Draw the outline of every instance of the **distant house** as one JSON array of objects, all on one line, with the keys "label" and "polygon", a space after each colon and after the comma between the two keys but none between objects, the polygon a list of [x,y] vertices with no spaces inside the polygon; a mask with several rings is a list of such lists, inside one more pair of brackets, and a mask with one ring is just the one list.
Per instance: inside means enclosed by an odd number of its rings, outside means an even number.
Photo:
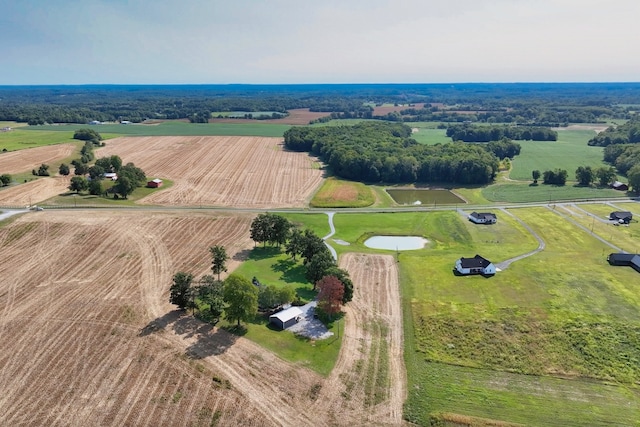
[{"label": "distant house", "polygon": [[497,222],[497,218],[495,214],[491,213],[484,213],[472,212],[468,217],[469,220],[477,224],[493,224]]},{"label": "distant house", "polygon": [[617,253],[613,253],[608,256],[607,260],[610,265],[619,266],[629,266],[636,270],[636,271],[640,272],[640,254]]},{"label": "distant house", "polygon": [[8,132],[12,130],[12,128],[7,126],[8,127],[4,127],[0,130],[3,132]]},{"label": "distant house", "polygon": [[162,186],[163,182],[161,179],[157,179],[157,178],[147,182],[147,187],[152,188],[158,188]]},{"label": "distant house", "polygon": [[103,124],[99,121],[95,120],[91,121],[87,124],[92,125],[98,125]]},{"label": "distant house", "polygon": [[475,257],[471,258],[465,258],[463,257],[456,261],[454,268],[459,274],[464,275],[478,274],[487,275],[492,275],[496,273],[496,269],[492,262],[479,255],[475,255]]},{"label": "distant house", "polygon": [[628,189],[628,185],[619,181],[616,181],[611,184],[611,188],[615,190],[622,191],[627,191]]},{"label": "distant house", "polygon": [[303,313],[300,308],[296,307],[291,307],[274,314],[269,317],[269,322],[273,324],[277,327],[283,330],[297,323],[300,319]]},{"label": "distant house", "polygon": [[633,214],[631,212],[623,211],[619,211],[617,212],[611,212],[609,216],[609,219],[615,221],[626,224],[630,223],[633,218]]},{"label": "distant house", "polygon": [[131,121],[124,120],[120,122],[120,124],[125,125],[131,124]]},{"label": "distant house", "polygon": [[117,181],[118,178],[117,173],[104,173],[103,176],[105,179],[109,179],[113,181]]}]

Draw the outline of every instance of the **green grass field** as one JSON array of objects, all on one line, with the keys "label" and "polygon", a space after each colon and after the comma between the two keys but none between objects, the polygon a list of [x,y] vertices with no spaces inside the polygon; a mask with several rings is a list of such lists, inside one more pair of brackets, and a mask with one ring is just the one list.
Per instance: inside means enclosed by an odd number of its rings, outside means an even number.
[{"label": "green grass field", "polygon": [[[543,252],[516,262],[492,278],[453,276],[452,267],[457,258],[478,253],[496,262],[530,251],[537,247],[537,240],[517,221],[496,209],[499,222],[492,226],[473,225],[457,212],[426,212],[372,214],[336,213],[336,238],[349,242],[350,246],[333,245],[340,252],[396,253],[365,248],[362,242],[371,235],[421,235],[431,241],[423,250],[401,252],[399,256],[405,331],[405,358],[407,366],[409,397],[405,406],[406,418],[421,425],[430,425],[433,420],[457,420],[475,417],[536,426],[559,425],[568,426],[637,425],[640,418],[640,389],[635,385],[640,379],[640,295],[637,291],[638,273],[629,268],[609,266],[605,260],[610,248],[554,211],[546,208],[520,208],[509,210],[540,234],[548,246]],[[602,224],[603,233],[596,224],[594,232],[608,240],[633,242],[634,227],[615,227]],[[600,216],[613,208],[596,203],[579,206]],[[557,207],[559,212],[586,226],[592,224],[587,215],[580,219]]]},{"label": "green grass field", "polygon": [[196,124],[174,121],[150,125],[135,124],[125,125],[118,124],[86,125],[60,125],[30,126],[23,129],[27,131],[43,131],[72,132],[78,129],[90,127],[101,134],[114,134],[120,136],[251,136],[282,137],[285,131],[289,129],[291,125],[286,125],[263,123],[242,123],[234,124],[222,123]]},{"label": "green grass field", "polygon": [[74,143],[81,144],[78,140],[73,140],[73,132],[38,131],[37,132],[23,130],[26,128],[18,128],[8,132],[0,132],[0,151],[4,150],[11,151],[63,143]]},{"label": "green grass field", "polygon": [[481,195],[486,199],[493,202],[507,202],[511,203],[534,202],[544,202],[564,200],[577,200],[624,197],[625,193],[607,188],[585,187],[576,186],[572,183],[562,186],[545,185],[541,184],[534,186],[524,182],[505,182],[503,181],[486,187],[481,190]]},{"label": "green grass field", "polygon": [[580,166],[589,166],[595,168],[608,165],[603,162],[603,147],[589,147],[586,142],[596,134],[592,131],[584,130],[558,130],[558,141],[517,141],[521,146],[521,153],[513,160],[513,167],[510,175],[510,179],[532,181],[531,172],[535,170],[545,171],[558,168],[568,170],[569,180],[575,180],[575,170]]}]

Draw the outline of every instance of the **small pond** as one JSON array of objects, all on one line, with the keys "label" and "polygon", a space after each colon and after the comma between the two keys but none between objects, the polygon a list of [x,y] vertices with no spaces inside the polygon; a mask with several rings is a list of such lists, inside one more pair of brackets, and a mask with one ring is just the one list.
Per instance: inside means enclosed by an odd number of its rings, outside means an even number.
[{"label": "small pond", "polygon": [[429,240],[416,236],[374,236],[364,241],[364,246],[375,249],[393,250],[393,251],[422,249]]},{"label": "small pond", "polygon": [[465,203],[465,201],[450,191],[443,189],[387,189],[388,194],[393,198],[396,203],[408,205],[429,205],[452,204]]}]

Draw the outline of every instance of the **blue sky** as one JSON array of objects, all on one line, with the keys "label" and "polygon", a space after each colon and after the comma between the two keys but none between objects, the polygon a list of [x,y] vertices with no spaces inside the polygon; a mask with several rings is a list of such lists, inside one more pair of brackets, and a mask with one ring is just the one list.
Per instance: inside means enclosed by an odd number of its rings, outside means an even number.
[{"label": "blue sky", "polygon": [[0,0],[0,85],[29,84],[85,84],[278,83],[493,82],[640,81],[640,57],[637,46],[640,39],[640,1],[634,0],[233,0]]}]

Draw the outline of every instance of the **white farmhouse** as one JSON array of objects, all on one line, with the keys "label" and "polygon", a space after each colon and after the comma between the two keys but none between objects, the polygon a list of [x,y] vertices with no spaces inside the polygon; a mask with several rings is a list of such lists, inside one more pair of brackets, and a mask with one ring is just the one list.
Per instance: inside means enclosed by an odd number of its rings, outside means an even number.
[{"label": "white farmhouse", "polygon": [[477,224],[493,224],[497,222],[497,218],[495,214],[491,213],[484,213],[472,212],[468,217],[469,220]]},{"label": "white farmhouse", "polygon": [[479,255],[475,255],[475,257],[471,258],[465,258],[463,257],[457,260],[454,267],[457,272],[462,275],[480,274],[485,275],[494,275],[496,272],[496,268],[492,262]]}]

